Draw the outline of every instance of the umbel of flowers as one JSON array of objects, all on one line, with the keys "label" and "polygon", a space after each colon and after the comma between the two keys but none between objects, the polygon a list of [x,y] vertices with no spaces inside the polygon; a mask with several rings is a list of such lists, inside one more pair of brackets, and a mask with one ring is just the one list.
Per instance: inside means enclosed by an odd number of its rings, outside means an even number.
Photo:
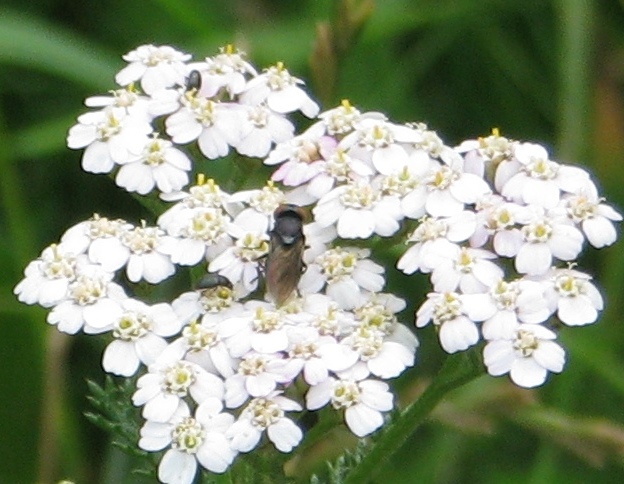
[{"label": "umbel of flowers", "polygon": [[[604,300],[588,275],[576,269],[575,261],[587,244],[599,248],[613,244],[620,215],[605,203],[585,170],[553,161],[543,146],[507,139],[498,133],[450,147],[423,124],[396,124],[379,112],[362,113],[347,101],[323,113],[281,62],[260,73],[230,46],[199,62],[168,46],[143,45],[123,57],[129,64],[114,77],[120,87],[109,95],[87,98],[91,111],[80,116],[67,137],[68,147],[83,150],[82,165],[87,172],[111,174],[118,186],[142,196],[155,192],[171,206],[152,223],[133,223],[100,215],[75,225],[30,263],[15,291],[20,301],[51,309],[46,320],[64,333],[110,334],[102,359],[103,370],[122,377],[138,377],[132,403],[142,408],[143,424],[137,446],[148,451],[164,451],[157,475],[165,483],[191,483],[199,466],[217,474],[226,471],[239,453],[251,452],[267,439],[281,452],[291,452],[304,438],[297,417],[302,410],[314,411],[327,406],[343,415],[346,426],[358,437],[369,435],[384,424],[384,414],[394,407],[388,381],[413,365],[418,342],[408,325],[396,321],[406,302],[384,290],[385,271],[359,239],[387,238],[405,249],[395,265],[406,274],[428,273],[433,288],[416,312],[416,328],[434,324],[442,347],[448,353],[463,351],[483,341],[483,362],[490,375],[507,375],[520,387],[540,386],[550,372],[562,372],[566,354],[556,340],[560,328],[595,323]],[[266,256],[277,249],[270,239],[276,209],[286,203],[306,207],[312,217],[304,224],[305,248],[298,255],[306,265],[297,288],[285,302],[276,303],[265,289]],[[233,151],[277,168],[263,187],[230,193],[220,188],[218,181],[197,173],[191,151],[210,159],[225,157]],[[196,266],[205,274],[188,291],[164,301],[143,300],[129,292],[135,283],[159,284],[177,271]],[[299,111],[316,121],[298,136],[289,114]]]}]

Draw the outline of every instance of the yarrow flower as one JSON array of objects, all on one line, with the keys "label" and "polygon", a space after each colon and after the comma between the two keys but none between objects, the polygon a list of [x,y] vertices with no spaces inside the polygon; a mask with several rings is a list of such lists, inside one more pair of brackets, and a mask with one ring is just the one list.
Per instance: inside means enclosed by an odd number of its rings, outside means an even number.
[{"label": "yarrow flower", "polygon": [[[433,327],[443,350],[450,354],[482,347],[483,367],[492,376],[507,375],[516,386],[534,388],[565,367],[565,349],[556,341],[560,331],[597,322],[605,302],[592,277],[576,267],[586,243],[598,249],[615,243],[622,215],[607,204],[586,170],[557,162],[542,145],[508,139],[495,130],[490,135],[451,146],[424,123],[397,124],[380,112],[363,112],[346,100],[324,112],[281,61],[260,72],[232,44],[212,56],[193,62],[190,55],[168,46],[142,45],[122,57],[128,64],[116,74],[117,90],[84,101],[90,111],[80,115],[66,137],[70,149],[84,149],[81,162],[84,171],[109,174],[118,186],[143,197],[153,214],[136,224],[98,214],[71,227],[27,266],[14,292],[20,301],[49,308],[47,321],[63,333],[107,334],[108,342],[101,359],[105,372],[137,380],[129,405],[141,408],[140,449],[162,453],[157,478],[163,483],[192,484],[199,472],[225,473],[240,453],[250,453],[268,442],[280,452],[289,454],[304,440],[312,411],[338,412],[353,435],[364,438],[382,427],[395,401],[389,382],[416,364],[419,341],[415,333]],[[407,277],[428,274],[433,288],[415,311],[415,324],[403,324],[407,302],[388,291],[395,285],[389,262]],[[264,186],[253,186],[251,156],[273,170]],[[223,176],[224,164],[212,162],[237,151],[237,171]],[[298,112],[313,120],[311,126],[297,134],[291,115]],[[222,175],[219,181],[198,172],[206,168]]]}]

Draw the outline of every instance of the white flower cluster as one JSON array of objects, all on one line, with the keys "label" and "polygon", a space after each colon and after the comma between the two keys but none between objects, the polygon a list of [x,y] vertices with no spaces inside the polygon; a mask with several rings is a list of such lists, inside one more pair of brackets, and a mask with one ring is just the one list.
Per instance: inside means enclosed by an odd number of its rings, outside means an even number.
[{"label": "white flower cluster", "polygon": [[[190,56],[168,47],[143,46],[123,57],[129,64],[115,76],[121,88],[108,97],[88,98],[86,104],[101,109],[81,116],[68,135],[69,148],[85,148],[81,164],[87,172],[108,173],[118,166],[115,179],[119,186],[143,195],[156,188],[162,199],[173,203],[152,226],[95,216],[74,226],[30,264],[15,291],[20,301],[51,308],[47,321],[66,333],[108,334],[111,340],[101,359],[105,371],[122,377],[138,377],[133,404],[142,408],[143,425],[138,446],[147,451],[165,451],[157,476],[164,483],[191,483],[200,467],[219,474],[226,471],[238,454],[253,451],[265,436],[280,452],[290,452],[304,437],[292,413],[329,406],[343,414],[347,427],[360,438],[383,426],[383,413],[393,409],[393,396],[386,382],[414,364],[418,340],[395,316],[407,306],[404,301],[384,291],[385,269],[371,260],[371,250],[348,240],[390,236],[409,245],[396,264],[403,273],[430,273],[433,290],[417,312],[416,327],[434,324],[445,352],[463,351],[484,339],[484,361],[490,375],[509,374],[515,383],[528,388],[542,384],[548,373],[562,371],[565,352],[555,341],[558,321],[568,326],[595,323],[604,302],[589,276],[572,268],[587,239],[595,248],[610,245],[617,239],[614,223],[622,217],[603,202],[586,172],[552,161],[543,147],[494,135],[451,148],[423,124],[399,125],[379,113],[361,113],[347,101],[319,115],[313,125],[298,137],[286,115],[298,111],[315,118],[319,109],[281,62],[259,74],[231,45],[201,62],[189,62]],[[193,165],[181,146],[194,141],[206,159],[225,157],[233,149],[242,155],[264,158],[265,165],[280,165],[263,188],[228,193],[202,175],[185,191]],[[207,269],[192,289],[165,302],[145,301],[126,293],[137,283],[159,284],[182,268],[204,265]],[[284,301],[274,295],[269,273],[279,256],[290,257],[280,270],[306,268],[292,279],[297,287]],[[314,221],[284,222],[289,238],[306,242],[285,250],[276,234],[280,209],[309,206]],[[505,269],[513,264],[515,275],[505,277]]]},{"label": "white flower cluster", "polygon": [[[120,377],[138,377],[132,404],[141,408],[144,419],[138,446],[147,451],[166,451],[159,466],[158,479],[168,483],[191,483],[199,466],[217,474],[226,471],[238,454],[253,451],[265,436],[280,452],[290,452],[304,437],[293,413],[330,406],[343,414],[347,427],[357,436],[366,436],[384,424],[383,414],[393,408],[394,398],[386,382],[414,364],[417,339],[407,327],[399,323],[395,314],[406,308],[403,299],[381,292],[385,284],[384,269],[370,260],[370,250],[332,245],[337,231],[316,223],[302,224],[306,250],[294,255],[311,263],[300,289],[278,304],[266,289],[267,257],[276,251],[271,238],[276,211],[296,198],[270,181],[261,188],[226,194],[215,181],[198,174],[196,185],[185,190],[193,165],[181,145],[196,140],[200,152],[208,159],[226,156],[231,148],[246,156],[266,157],[273,144],[291,139],[295,128],[285,115],[298,110],[310,117],[318,115],[318,107],[280,63],[260,74],[229,46],[205,62],[187,63],[190,57],[171,48],[143,46],[123,57],[130,64],[115,76],[122,88],[109,97],[88,98],[86,105],[102,109],[79,117],[79,123],[70,129],[68,144],[71,148],[84,148],[83,169],[96,173],[109,173],[119,164],[115,179],[119,186],[143,195],[156,188],[162,199],[173,203],[152,226],[95,216],[74,226],[30,264],[15,291],[20,301],[51,308],[47,321],[66,333],[107,334],[111,340],[102,357],[103,370]],[[182,268],[203,265],[208,270],[192,289],[165,302],[145,301],[130,293],[136,283],[160,284]],[[165,133],[155,133],[153,126],[165,126]]]}]

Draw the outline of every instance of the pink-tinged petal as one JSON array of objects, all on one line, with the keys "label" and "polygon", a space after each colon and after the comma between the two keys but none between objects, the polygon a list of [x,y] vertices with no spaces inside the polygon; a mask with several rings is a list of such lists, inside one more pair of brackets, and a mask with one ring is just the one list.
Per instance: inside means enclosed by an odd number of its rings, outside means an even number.
[{"label": "pink-tinged petal", "polygon": [[139,367],[140,361],[134,348],[134,344],[130,342],[118,340],[113,340],[106,348],[102,357],[102,366],[105,371],[120,376],[130,377],[135,374]]},{"label": "pink-tinged petal", "polygon": [[363,437],[373,432],[382,426],[384,421],[382,414],[379,412],[370,408],[363,404],[357,404],[346,409],[345,414],[345,421],[350,430],[358,437]]},{"label": "pink-tinged petal", "polygon": [[515,360],[510,371],[510,377],[515,384],[524,388],[534,388],[544,383],[547,376],[547,370],[541,366],[532,358],[528,357],[529,358],[520,358]]},{"label": "pink-tinged petal", "polygon": [[275,423],[267,428],[267,435],[279,451],[286,453],[291,452],[293,448],[299,444],[303,437],[303,433],[299,427],[290,420],[286,418],[282,418]]},{"label": "pink-tinged petal", "polygon": [[525,243],[519,250],[515,260],[515,265],[516,269],[519,273],[531,275],[540,275],[546,273],[550,267],[552,262],[552,256],[549,246],[543,243]]},{"label": "pink-tinged petal", "polygon": [[197,461],[194,455],[179,451],[175,449],[171,449],[166,452],[161,461],[158,470],[158,479],[165,484],[192,484],[197,470]]}]

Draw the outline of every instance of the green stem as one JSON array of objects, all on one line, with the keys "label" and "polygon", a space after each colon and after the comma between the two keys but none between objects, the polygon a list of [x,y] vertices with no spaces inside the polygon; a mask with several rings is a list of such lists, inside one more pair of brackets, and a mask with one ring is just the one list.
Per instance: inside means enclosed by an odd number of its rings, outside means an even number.
[{"label": "green stem", "polygon": [[406,408],[385,432],[379,436],[370,452],[366,454],[360,463],[346,478],[345,484],[360,484],[371,481],[374,476],[385,467],[384,465],[394,453],[398,451],[423,422],[442,399],[451,391],[465,384],[483,374],[483,366],[479,356],[479,350],[474,348],[469,351],[449,356],[437,376],[419,399]]}]

